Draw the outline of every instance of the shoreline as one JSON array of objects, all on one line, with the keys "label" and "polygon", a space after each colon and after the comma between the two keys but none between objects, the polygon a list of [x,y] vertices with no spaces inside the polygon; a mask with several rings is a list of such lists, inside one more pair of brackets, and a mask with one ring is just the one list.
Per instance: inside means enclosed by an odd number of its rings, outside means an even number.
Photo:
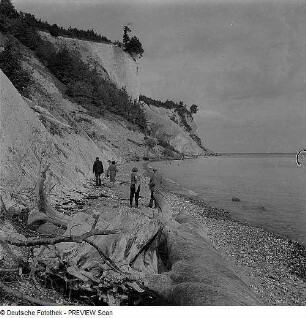
[{"label": "shoreline", "polygon": [[[201,237],[210,244],[237,276],[233,281],[238,278],[258,297],[262,305],[285,305],[289,306],[306,305],[306,249],[300,250],[298,245],[273,235],[265,230],[235,221],[223,210],[211,207],[204,203],[194,200],[186,195],[174,193],[170,189],[166,189],[165,194],[172,210],[171,220],[178,222],[178,227],[199,229]],[[136,213],[140,215],[146,215],[150,218],[157,213],[154,209],[147,208],[150,196],[148,185],[148,170],[145,169],[145,165],[151,165],[147,162],[131,162],[120,165],[117,181],[114,187],[109,187],[109,183],[106,177],[102,179],[103,187],[95,187],[93,179],[88,180],[89,192],[83,206],[79,207],[80,211],[90,215],[95,211],[114,217],[123,209],[130,213]],[[133,166],[137,166],[142,177],[139,209],[129,207],[128,199],[129,191],[129,178]],[[209,264],[211,260],[209,255],[203,255],[202,262]],[[167,304],[155,299],[155,305],[167,306],[172,304]],[[146,300],[143,305],[153,305],[152,301]],[[77,205],[72,209],[77,213]],[[192,254],[187,251],[188,257]],[[191,273],[193,268],[188,268]],[[182,243],[185,237],[181,237]],[[304,281],[300,276],[304,275]],[[193,254],[198,253],[194,250]]]},{"label": "shoreline", "polygon": [[[173,213],[178,214],[180,209],[178,205],[187,203],[191,205],[191,209],[197,212],[192,214],[197,218],[210,223],[220,223],[224,228],[226,223],[237,229],[245,229],[246,233],[252,232],[254,236],[259,235],[261,239],[265,237],[269,241],[273,241],[269,248],[277,250],[276,244],[283,245],[281,254],[289,254],[283,257],[285,258],[286,271],[290,274],[295,275],[306,283],[306,247],[298,242],[270,231],[266,229],[243,222],[232,217],[230,213],[224,209],[215,207],[208,205],[205,201],[195,198],[189,191],[191,191],[170,180],[172,182],[167,181],[163,183],[166,184],[165,192],[172,197],[174,211],[176,209],[178,210]],[[149,175],[150,171],[146,167],[152,170],[151,161],[141,161],[135,162],[131,161],[120,164],[120,170],[118,180],[120,187],[125,187],[126,199],[123,200],[128,200],[129,188],[129,181],[130,172],[133,166],[137,166],[143,177],[140,195],[140,213],[144,207],[146,207],[150,197],[148,186]],[[240,233],[241,239],[247,241],[249,245],[254,238],[249,236],[249,234]],[[218,246],[217,236],[211,233],[215,245]],[[223,248],[226,249],[226,242],[222,242]],[[112,191],[117,192],[116,189],[108,188]],[[161,173],[163,180],[167,179]],[[239,253],[236,253],[236,257],[239,257]],[[147,202],[143,202],[145,197]],[[305,306],[306,304],[306,294],[305,296]],[[179,202],[179,204],[175,203],[174,201]],[[249,248],[245,247],[244,251]],[[235,233],[230,234],[235,236]],[[262,246],[263,250],[266,247]]]},{"label": "shoreline", "polygon": [[207,202],[203,199],[199,198],[200,194],[190,189],[185,187],[160,173],[165,181],[165,189],[177,195],[190,200],[196,204],[204,207],[210,210],[212,216],[215,215],[219,217],[223,217],[229,219],[230,219],[243,225],[246,225],[265,230],[266,231],[271,234],[299,245],[306,250],[306,243],[304,244],[296,239],[285,235],[281,233],[275,232],[271,229],[262,227],[259,225],[248,223],[247,221],[241,220],[232,215],[229,209],[225,206],[219,207],[214,205]]},{"label": "shoreline", "polygon": [[218,211],[218,209],[202,205],[185,197],[168,192],[168,194],[172,199],[175,213],[180,215],[182,207],[187,205],[188,214],[191,214],[207,231],[207,237],[216,249],[235,270],[238,276],[254,290],[264,305],[306,305],[306,249],[299,244],[277,236],[263,229],[239,222],[223,215],[223,211]]},{"label": "shoreline", "polygon": [[[208,229],[208,236],[216,249],[235,266],[239,267],[239,275],[244,277],[244,280],[249,282],[249,285],[257,291],[266,304],[275,305],[306,305],[306,247],[298,242],[272,232],[263,228],[240,221],[232,217],[228,211],[210,206],[202,200],[197,199],[182,187],[175,183],[173,188],[168,182],[163,182],[166,184],[165,188],[165,192],[171,197],[174,214],[180,214],[183,205],[187,205],[187,210]],[[294,293],[289,295],[290,291]],[[296,292],[295,296],[292,295]]]}]

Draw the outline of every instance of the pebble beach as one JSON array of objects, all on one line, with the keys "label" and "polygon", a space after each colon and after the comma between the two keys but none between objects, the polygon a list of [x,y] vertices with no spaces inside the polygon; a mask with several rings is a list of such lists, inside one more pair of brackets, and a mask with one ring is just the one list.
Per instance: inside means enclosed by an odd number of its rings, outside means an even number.
[{"label": "pebble beach", "polygon": [[[237,274],[256,294],[263,305],[269,305],[302,306],[306,305],[306,249],[297,243],[281,237],[262,229],[248,225],[232,219],[226,211],[209,206],[202,202],[194,200],[181,192],[178,194],[173,192],[169,189],[165,189],[166,197],[171,206],[174,215],[184,212],[188,217],[192,218],[205,229],[208,238]],[[125,164],[121,166],[117,183],[114,188],[108,188],[108,193],[119,199],[120,204],[128,205],[129,177],[133,166],[138,167],[141,176],[142,174],[139,213],[150,214],[153,209],[147,208],[149,199],[148,176],[141,163],[135,164]]]},{"label": "pebble beach", "polygon": [[[188,192],[179,191],[169,188],[164,188],[164,194],[171,207],[173,218],[178,220],[178,216],[185,218],[194,223],[204,232],[207,239],[222,257],[235,274],[252,290],[262,305],[267,306],[306,306],[306,253],[305,248],[297,243],[269,232],[263,229],[251,226],[232,219],[227,211],[209,206],[204,202],[194,200]],[[88,181],[88,191],[85,197],[78,201],[67,198],[64,203],[58,205],[59,210],[63,209],[68,213],[74,214],[78,210],[90,214],[97,212],[102,213],[111,220],[121,211],[137,213],[153,218],[161,211],[148,207],[150,192],[148,187],[149,176],[142,162],[119,165],[119,171],[115,185],[112,187],[107,178],[103,178],[101,187],[95,187],[93,179]],[[132,169],[135,165],[139,170],[141,178],[141,187],[139,203],[139,208],[129,207],[129,198],[130,176]],[[40,288],[38,293],[33,288],[33,295],[38,298],[45,293],[52,299],[50,292]],[[68,301],[57,294],[53,299],[60,303],[64,303]],[[22,290],[21,282],[16,288]],[[25,282],[26,289],[32,286]],[[158,302],[158,306],[166,304]],[[145,305],[153,305],[149,303]]]},{"label": "pebble beach", "polygon": [[262,229],[250,226],[231,219],[222,211],[174,194],[168,192],[168,196],[173,205],[174,211],[180,211],[184,209],[201,223],[207,230],[207,234],[214,246],[232,266],[236,272],[256,293],[264,305],[306,305],[306,278],[305,274],[306,264],[306,255],[305,248],[298,244],[277,236]]}]

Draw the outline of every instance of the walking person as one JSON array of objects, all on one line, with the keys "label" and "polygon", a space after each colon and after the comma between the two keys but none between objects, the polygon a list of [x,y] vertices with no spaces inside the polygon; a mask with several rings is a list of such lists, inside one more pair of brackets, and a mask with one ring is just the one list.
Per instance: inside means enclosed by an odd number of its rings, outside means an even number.
[{"label": "walking person", "polygon": [[112,161],[108,168],[107,173],[107,177],[110,177],[110,181],[112,184],[112,186],[114,186],[116,178],[116,175],[118,171],[115,161]]},{"label": "walking person", "polygon": [[101,186],[101,175],[104,171],[102,162],[99,159],[99,157],[96,157],[96,159],[93,165],[93,173],[95,174],[96,186]]},{"label": "walking person", "polygon": [[156,200],[154,196],[154,191],[156,188],[157,179],[157,175],[156,173],[157,169],[153,168],[153,173],[150,179],[149,184],[149,188],[151,192],[151,194],[150,198],[149,207],[152,208],[154,202],[154,207],[157,208],[157,205]]},{"label": "walking person", "polygon": [[140,176],[137,174],[138,170],[135,166],[132,170],[131,176],[130,195],[130,207],[132,207],[133,203],[133,199],[135,195],[135,205],[138,209],[138,204],[140,189]]},{"label": "walking person", "polygon": [[111,164],[113,162],[110,160],[106,161],[108,162],[108,169]]}]

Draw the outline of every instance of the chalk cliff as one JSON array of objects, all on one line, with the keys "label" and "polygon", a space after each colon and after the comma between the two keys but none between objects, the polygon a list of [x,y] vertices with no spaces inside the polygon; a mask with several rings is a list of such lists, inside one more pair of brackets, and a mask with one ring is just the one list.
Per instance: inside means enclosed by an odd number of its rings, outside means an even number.
[{"label": "chalk cliff", "polygon": [[118,88],[125,88],[128,94],[134,99],[138,100],[139,96],[140,88],[138,73],[138,61],[131,56],[131,55],[124,51],[120,47],[113,44],[93,42],[89,41],[63,37],[52,37],[49,33],[43,32],[39,32],[42,38],[54,44],[58,48],[62,48],[64,47],[79,54],[84,62],[88,63],[92,67],[97,67],[101,74],[105,79],[109,79],[116,84]]},{"label": "chalk cliff", "polygon": [[[54,192],[60,196],[72,191],[76,193],[81,189],[90,175],[93,156],[100,156],[104,161],[110,157],[111,151],[105,153],[85,134],[78,133],[75,128],[62,118],[58,119],[47,110],[22,97],[0,69],[0,112],[1,116],[0,127],[1,161],[0,175],[2,192],[9,197],[3,198],[9,205],[16,197],[18,201],[26,200],[35,185],[39,171],[40,164],[50,164],[50,182],[55,185]],[[11,192],[16,196],[14,198],[10,197]]]},{"label": "chalk cliff", "polygon": [[[64,93],[63,86],[37,57],[32,51],[24,48],[22,64],[24,68],[30,71],[33,82],[30,93],[28,98],[22,97],[6,76],[1,72],[0,108],[1,114],[0,128],[1,148],[1,184],[6,205],[22,201],[20,197],[17,201],[10,197],[10,193],[24,193],[33,188],[42,161],[50,164],[50,184],[55,186],[52,190],[57,201],[66,195],[77,197],[79,192],[84,192],[88,179],[92,177],[92,163],[98,155],[106,165],[107,160],[115,160],[120,163],[131,159],[144,156],[145,152],[144,139],[145,135],[137,126],[118,116],[108,112],[102,116],[69,99]],[[96,67],[104,78],[110,80],[120,88],[124,88],[133,99],[139,99],[138,62],[116,45],[61,37],[55,38],[41,31],[41,38],[52,43],[57,48],[65,47],[77,52],[90,67]],[[190,155],[197,155],[205,153],[205,148],[200,147],[181,124],[172,120],[173,114],[167,110],[143,104],[149,126],[159,139],[167,142],[179,152]],[[160,156],[164,149],[160,144],[154,148],[155,156]]]},{"label": "chalk cliff", "polygon": [[[148,125],[156,138],[170,144],[174,149],[178,151],[187,155],[199,155],[204,154],[209,152],[201,143],[197,142],[197,139],[193,139],[197,134],[196,130],[196,126],[191,118],[185,115],[185,119],[188,126],[188,131],[185,126],[182,122],[182,118],[173,110],[167,109],[161,107],[157,107],[153,105],[148,105],[143,102],[143,105],[146,115],[148,121]],[[198,140],[201,139],[197,136]]]},{"label": "chalk cliff", "polygon": [[[117,85],[118,88],[124,88],[132,99],[139,100],[140,86],[138,74],[139,64],[138,60],[122,50],[123,49],[113,44],[105,43],[100,43],[82,40],[63,37],[53,37],[48,33],[44,32],[40,32],[42,38],[54,44],[58,49],[64,47],[79,54],[84,62],[88,63],[91,67],[96,67],[104,78],[110,80]],[[143,103],[143,105],[149,125],[153,127],[157,124],[160,126],[157,137],[170,144],[176,150],[188,155],[198,155],[206,153],[207,149],[201,145],[200,138],[197,136],[196,127],[193,121],[192,117],[185,116],[190,129],[188,132],[182,122],[181,117],[172,110],[157,108],[152,105],[147,105]]]}]

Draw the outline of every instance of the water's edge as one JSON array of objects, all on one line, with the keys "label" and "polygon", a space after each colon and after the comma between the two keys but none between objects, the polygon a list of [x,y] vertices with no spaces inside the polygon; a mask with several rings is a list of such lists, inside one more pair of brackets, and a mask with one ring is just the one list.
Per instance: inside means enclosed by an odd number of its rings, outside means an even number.
[{"label": "water's edge", "polygon": [[288,241],[299,245],[306,249],[306,243],[304,244],[295,239],[289,237],[284,234],[278,233],[271,230],[263,227],[259,225],[251,224],[246,221],[240,220],[233,215],[230,211],[225,208],[222,208],[215,206],[201,198],[199,194],[166,177],[163,173],[159,172],[162,176],[164,181],[163,185],[166,191],[168,191],[173,194],[188,200],[194,204],[207,209],[207,208],[211,210],[214,217],[230,220],[240,224],[250,226],[248,227],[258,228],[265,231],[270,234],[274,235],[276,237],[281,238]]},{"label": "water's edge", "polygon": [[[187,189],[167,178],[161,173],[164,179],[163,184],[164,191],[170,193],[178,198],[178,200],[182,199],[188,201],[192,204],[201,208],[203,212],[202,214],[197,214],[202,218],[209,218],[232,223],[245,228],[256,229],[262,233],[265,238],[273,237],[277,241],[279,245],[287,246],[287,250],[286,252],[288,255],[286,267],[290,273],[295,275],[300,278],[306,283],[306,247],[298,242],[287,237],[264,228],[235,219],[230,213],[224,209],[214,207],[208,204],[203,200],[197,198],[191,190]],[[273,246],[268,248],[273,248]]]}]

